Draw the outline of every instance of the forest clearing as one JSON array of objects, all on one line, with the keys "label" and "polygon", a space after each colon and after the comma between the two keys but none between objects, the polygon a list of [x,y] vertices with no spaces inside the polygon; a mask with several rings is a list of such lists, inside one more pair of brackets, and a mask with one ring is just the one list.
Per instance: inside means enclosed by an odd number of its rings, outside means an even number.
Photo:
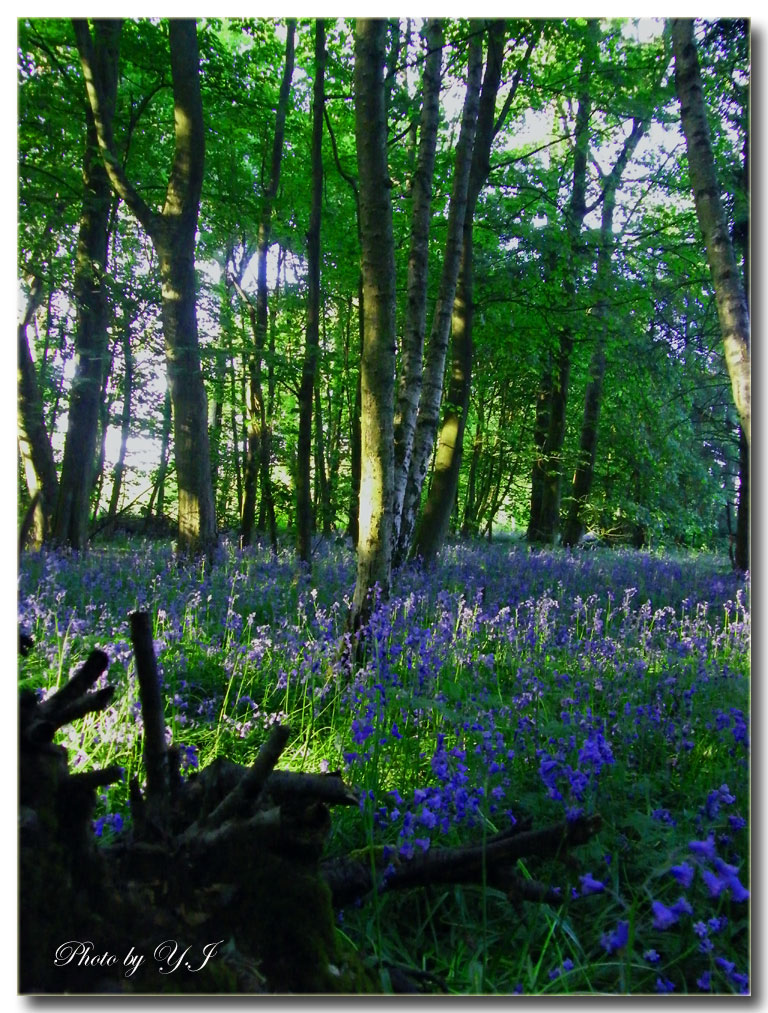
[{"label": "forest clearing", "polygon": [[18,19],[19,992],[44,994],[750,994],[750,22],[741,19],[393,18]]}]

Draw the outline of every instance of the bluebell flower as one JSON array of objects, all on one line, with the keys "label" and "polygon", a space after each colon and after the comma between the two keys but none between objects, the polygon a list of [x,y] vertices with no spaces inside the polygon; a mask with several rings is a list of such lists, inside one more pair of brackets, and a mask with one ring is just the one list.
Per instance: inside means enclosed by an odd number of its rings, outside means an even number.
[{"label": "bluebell flower", "polygon": [[696,840],[689,841],[689,849],[695,854],[700,857],[713,861],[716,856],[714,837],[711,834],[706,841]]},{"label": "bluebell flower", "polygon": [[655,964],[659,962],[661,958],[659,954],[655,949],[651,948],[643,952],[643,958],[651,964]]},{"label": "bluebell flower", "polygon": [[704,971],[700,977],[696,979],[697,986],[704,991],[709,991],[711,988],[711,971]]},{"label": "bluebell flower", "polygon": [[675,990],[675,985],[668,979],[659,977],[656,979],[655,988],[658,993],[669,993]]},{"label": "bluebell flower", "polygon": [[652,901],[652,909],[654,917],[653,924],[654,928],[661,930],[665,930],[676,924],[679,919],[679,913],[668,907],[659,901]]},{"label": "bluebell flower", "polygon": [[629,937],[629,922],[625,920],[620,920],[612,933],[607,933],[602,936],[601,944],[608,954],[613,953],[627,945]]},{"label": "bluebell flower", "polygon": [[685,861],[679,865],[671,867],[669,871],[675,878],[682,885],[686,888],[690,887],[693,881],[694,875],[694,868]]},{"label": "bluebell flower", "polygon": [[710,897],[715,898],[719,896],[727,886],[727,882],[711,870],[706,869],[702,871],[702,877],[707,887]]},{"label": "bluebell flower", "polygon": [[586,895],[603,892],[606,886],[600,881],[593,878],[591,871],[580,877],[581,886],[583,895]]},{"label": "bluebell flower", "polygon": [[720,956],[715,958],[715,963],[730,977],[735,969],[735,963],[726,959],[725,957]]},{"label": "bluebell flower", "polygon": [[683,914],[693,914],[693,909],[689,902],[685,897],[681,896],[670,909],[672,911],[679,916]]}]

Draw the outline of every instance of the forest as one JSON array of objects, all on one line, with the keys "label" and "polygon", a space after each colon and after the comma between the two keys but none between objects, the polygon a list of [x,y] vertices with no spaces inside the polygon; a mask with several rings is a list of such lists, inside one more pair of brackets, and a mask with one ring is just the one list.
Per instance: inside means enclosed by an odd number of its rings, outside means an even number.
[{"label": "forest", "polygon": [[93,992],[543,994],[749,993],[750,353],[750,25],[748,20],[432,18],[18,19],[18,450],[20,769],[20,992]]}]

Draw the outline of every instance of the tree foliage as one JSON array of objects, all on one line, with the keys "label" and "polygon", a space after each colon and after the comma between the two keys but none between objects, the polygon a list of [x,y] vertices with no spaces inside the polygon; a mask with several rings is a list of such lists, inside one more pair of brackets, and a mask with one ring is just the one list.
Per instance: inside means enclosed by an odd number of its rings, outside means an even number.
[{"label": "tree foliage", "polygon": [[[725,360],[714,289],[699,235],[668,35],[660,21],[508,20],[392,19],[380,25],[384,164],[394,255],[386,365],[392,425],[382,433],[393,450],[394,501],[386,523],[399,536],[403,469],[417,428],[415,390],[437,355],[423,482],[415,497],[416,521],[431,493],[448,520],[423,522],[418,545],[438,552],[445,532],[485,535],[530,528],[533,476],[557,476],[547,537],[568,520],[569,542],[585,529],[612,539],[715,547],[728,534],[729,516],[749,485]],[[320,133],[314,20],[297,20],[290,86],[282,98],[284,126],[278,175],[273,168],[290,25],[279,18],[206,18],[195,24],[205,157],[193,244],[194,272],[175,279],[194,299],[201,389],[184,388],[166,357],[174,326],[162,288],[171,275],[161,232],[182,149],[174,123],[173,24],[164,18],[123,20],[111,137],[102,132],[100,157],[112,179],[101,342],[103,372],[95,386],[95,437],[87,468],[87,538],[131,515],[176,526],[190,480],[175,464],[180,443],[187,439],[184,397],[207,407],[207,424],[192,438],[214,503],[203,541],[252,517],[253,532],[292,540],[303,512],[301,557],[310,560],[313,534],[359,530],[361,475],[386,453],[365,434],[365,316],[380,287],[375,270],[361,285],[361,236],[367,185],[358,160],[371,132],[358,122],[353,19],[327,19]],[[64,475],[64,435],[77,404],[78,306],[77,243],[88,183],[89,108],[75,28],[68,19],[21,18],[18,31],[19,278],[27,314],[19,333],[20,413],[20,510],[37,489]],[[695,22],[703,103],[725,227],[749,294],[749,30],[745,21]],[[453,314],[453,340],[459,339],[457,301],[442,275],[457,251],[450,245],[469,54],[479,46],[487,64],[495,30],[500,41],[499,86],[490,110],[491,138],[464,243],[472,248],[472,378],[458,397],[458,349],[440,366],[438,317]],[[432,447],[457,408],[463,434],[454,478],[443,493]],[[587,411],[599,376],[599,423],[586,447]],[[320,221],[321,239],[311,271],[307,243]],[[571,478],[593,460],[588,492]],[[78,27],[81,54],[87,37],[97,39],[95,23]],[[403,544],[391,543],[397,561],[411,546],[416,522]],[[260,455],[260,481],[252,485],[254,455]],[[40,441],[34,464],[28,433]]]}]

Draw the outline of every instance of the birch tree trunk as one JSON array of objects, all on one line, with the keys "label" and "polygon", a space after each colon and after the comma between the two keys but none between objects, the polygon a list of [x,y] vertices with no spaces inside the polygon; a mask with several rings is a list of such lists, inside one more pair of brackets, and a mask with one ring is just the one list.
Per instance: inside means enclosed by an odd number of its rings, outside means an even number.
[{"label": "birch tree trunk", "polygon": [[672,19],[671,25],[675,68],[675,83],[681,109],[682,126],[686,141],[689,173],[697,215],[704,242],[714,289],[727,366],[734,400],[747,442],[751,447],[751,399],[750,314],[721,200],[711,144],[694,33],[694,22],[690,19]]},{"label": "birch tree trunk", "polygon": [[355,64],[354,68],[355,124],[359,186],[361,255],[364,311],[363,349],[361,363],[361,468],[357,557],[357,576],[350,617],[350,628],[355,631],[365,624],[373,604],[372,595],[376,586],[384,598],[389,594],[392,556],[392,520],[394,459],[393,440],[395,350],[395,267],[390,178],[387,159],[387,126],[383,69],[387,23],[380,19],[358,19],[355,28]]},{"label": "birch tree trunk", "polygon": [[488,51],[473,148],[461,252],[460,271],[452,309],[452,366],[450,383],[447,390],[432,482],[413,547],[413,553],[429,561],[435,557],[443,545],[456,499],[464,433],[470,398],[473,349],[474,284],[473,247],[473,223],[476,204],[489,174],[491,145],[505,118],[538,38],[539,30],[535,30],[517,71],[502,113],[496,119],[496,100],[501,80],[506,24],[502,18],[490,22],[488,33]]},{"label": "birch tree trunk", "polygon": [[393,516],[395,544],[399,536],[400,521],[409,469],[422,382],[423,358],[426,319],[429,242],[432,192],[439,117],[440,78],[444,38],[442,20],[434,18],[425,23],[422,33],[427,52],[422,81],[422,105],[420,121],[418,155],[412,183],[411,232],[401,370],[398,385],[394,429],[395,447],[394,451],[395,467]]},{"label": "birch tree trunk", "polygon": [[325,25],[323,19],[315,19],[315,77],[313,86],[312,171],[312,199],[307,244],[308,286],[306,336],[304,359],[298,397],[299,407],[299,420],[296,485],[297,509],[297,546],[299,559],[309,565],[311,560],[312,506],[311,493],[312,420],[316,370],[319,351],[320,299],[320,239],[323,179],[322,144],[324,109]]},{"label": "birch tree trunk", "polygon": [[466,219],[470,174],[477,122],[482,74],[482,37],[476,33],[471,37],[468,60],[467,83],[460,133],[456,151],[454,175],[449,208],[446,244],[437,302],[434,311],[422,379],[419,403],[407,476],[399,519],[395,521],[397,534],[396,563],[403,562],[409,551],[421,501],[422,490],[431,459],[438,428],[453,305],[461,262],[464,224]]}]

